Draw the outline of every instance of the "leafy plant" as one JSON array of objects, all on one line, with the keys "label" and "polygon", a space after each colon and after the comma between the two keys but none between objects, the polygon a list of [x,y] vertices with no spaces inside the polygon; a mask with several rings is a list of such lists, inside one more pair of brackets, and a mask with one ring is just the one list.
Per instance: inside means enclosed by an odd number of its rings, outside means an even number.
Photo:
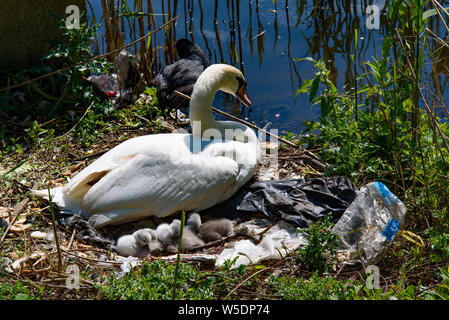
[{"label": "leafy plant", "polygon": [[0,300],[32,300],[39,299],[42,294],[44,290],[44,287],[39,288],[39,290],[35,293],[30,292],[29,288],[21,281],[13,282],[0,282]]},{"label": "leafy plant", "polygon": [[308,236],[308,243],[304,248],[299,250],[299,257],[302,263],[308,270],[312,270],[322,274],[332,270],[332,261],[335,257],[338,244],[338,236],[329,229],[333,224],[329,217],[328,217],[322,221],[319,221],[313,224],[309,227],[300,231],[303,232]]},{"label": "leafy plant", "polygon": [[66,79],[66,83],[65,88],[61,96],[50,112],[50,116],[54,112],[63,100],[69,97],[76,100],[80,98],[85,104],[88,100],[92,100],[94,96],[91,88],[83,81],[81,77],[90,74],[108,74],[113,66],[104,58],[97,59],[93,61],[89,61],[94,57],[91,50],[91,42],[100,26],[100,23],[90,27],[85,23],[81,23],[79,28],[66,28],[65,19],[55,18],[58,22],[59,27],[63,35],[62,39],[51,41],[51,52],[40,60],[51,62],[53,61],[62,62],[63,65],[72,67],[67,72],[62,74]]},{"label": "leafy plant", "polygon": [[446,269],[440,269],[441,277],[442,282],[439,284],[435,290],[433,290],[433,294],[438,298],[444,300],[449,300],[449,267]]},{"label": "leafy plant", "polygon": [[104,292],[107,299],[121,299],[128,300],[133,299],[144,300],[157,299],[161,300],[168,299],[172,299],[172,288],[176,273],[177,272],[177,280],[178,284],[182,290],[176,290],[176,299],[212,299],[213,293],[207,282],[200,282],[197,286],[196,282],[200,279],[202,273],[196,271],[192,265],[183,263],[179,265],[179,269],[176,271],[176,266],[162,261],[155,261],[150,264],[146,262],[141,266],[134,268],[126,275],[119,279],[114,273],[102,284],[97,287]]}]

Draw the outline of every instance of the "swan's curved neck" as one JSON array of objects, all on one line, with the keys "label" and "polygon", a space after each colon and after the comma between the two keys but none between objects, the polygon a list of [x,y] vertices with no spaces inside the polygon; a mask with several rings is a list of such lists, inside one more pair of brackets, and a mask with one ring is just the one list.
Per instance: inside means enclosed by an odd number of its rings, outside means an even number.
[{"label": "swan's curved neck", "polygon": [[220,88],[221,79],[220,75],[205,71],[198,79],[194,87],[190,103],[190,115],[189,115],[191,122],[198,124],[192,126],[192,134],[198,136],[202,136],[202,133],[206,130],[212,128],[220,130],[221,126],[214,118],[211,107],[216,93]]},{"label": "swan's curved neck", "polygon": [[232,140],[236,140],[241,142],[256,143],[257,137],[254,132],[246,126],[234,121],[216,121],[211,108],[215,95],[219,89],[223,89],[224,82],[223,78],[226,72],[226,65],[215,64],[209,67],[199,77],[194,87],[190,103],[190,117],[193,135],[208,139],[211,133],[210,131],[206,133],[205,130],[212,129],[212,134],[219,132],[219,136],[226,139],[230,136]]}]

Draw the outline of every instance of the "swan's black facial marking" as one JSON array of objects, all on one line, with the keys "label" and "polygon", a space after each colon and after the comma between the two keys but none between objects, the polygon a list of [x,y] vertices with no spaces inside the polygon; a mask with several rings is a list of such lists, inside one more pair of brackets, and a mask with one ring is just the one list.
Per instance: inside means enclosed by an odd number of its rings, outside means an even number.
[{"label": "swan's black facial marking", "polygon": [[236,78],[239,83],[239,89],[244,85],[246,86],[247,85],[246,81],[242,78],[238,76]]},{"label": "swan's black facial marking", "polygon": [[239,101],[246,106],[249,107],[251,106],[251,103],[246,93],[246,89],[247,83],[244,79],[238,76],[236,78],[239,84],[238,90],[237,90],[235,94]]}]

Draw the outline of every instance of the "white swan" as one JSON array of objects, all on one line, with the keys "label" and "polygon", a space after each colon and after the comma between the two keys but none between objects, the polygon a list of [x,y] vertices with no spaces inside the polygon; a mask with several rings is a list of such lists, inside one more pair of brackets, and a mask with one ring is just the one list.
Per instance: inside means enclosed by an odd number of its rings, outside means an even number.
[{"label": "white swan", "polygon": [[[66,185],[51,190],[52,200],[66,212],[82,214],[89,219],[89,223],[97,228],[112,224],[118,224],[135,220],[152,215],[164,217],[181,210],[198,212],[228,199],[254,175],[259,162],[259,150],[258,139],[254,131],[245,125],[231,121],[215,121],[211,108],[216,91],[221,90],[235,96],[246,105],[251,104],[246,94],[246,82],[241,72],[232,66],[221,64],[215,64],[207,68],[199,77],[194,87],[190,104],[190,117],[192,125],[192,134],[159,134],[137,137],[124,142],[109,151],[76,175]],[[35,190],[32,194],[48,199],[48,190]]]}]

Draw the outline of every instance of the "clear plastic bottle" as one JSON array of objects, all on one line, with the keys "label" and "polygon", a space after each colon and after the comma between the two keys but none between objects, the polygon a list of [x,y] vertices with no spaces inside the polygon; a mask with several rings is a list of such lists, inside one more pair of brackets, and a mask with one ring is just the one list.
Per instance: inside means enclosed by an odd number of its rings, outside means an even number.
[{"label": "clear plastic bottle", "polygon": [[360,261],[365,265],[375,264],[387,250],[391,244],[402,222],[406,212],[406,207],[382,182],[374,182],[366,185],[361,188],[356,198],[348,208],[332,230],[340,236],[340,248],[339,253],[344,255],[347,262],[353,262]]}]

